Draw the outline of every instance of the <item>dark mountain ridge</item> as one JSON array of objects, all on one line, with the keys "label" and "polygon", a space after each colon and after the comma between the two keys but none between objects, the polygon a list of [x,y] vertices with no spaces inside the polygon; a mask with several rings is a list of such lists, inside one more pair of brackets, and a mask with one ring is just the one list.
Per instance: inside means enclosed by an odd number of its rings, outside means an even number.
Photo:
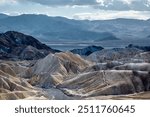
[{"label": "dark mountain ridge", "polygon": [[150,46],[142,46],[131,44],[130,44],[126,47],[129,48],[135,48],[145,51],[150,51]]},{"label": "dark mountain ridge", "polygon": [[87,56],[94,52],[99,51],[105,48],[101,47],[102,46],[96,46],[92,45],[94,46],[89,46],[82,49],[75,49],[71,50],[72,53],[82,55]]},{"label": "dark mountain ridge", "polygon": [[[5,33],[1,33],[0,36],[0,51],[1,55],[0,58],[2,59],[9,58],[26,59],[28,58],[24,58],[23,55],[27,56],[27,55],[29,56],[28,59],[38,59],[46,56],[47,54],[52,53],[59,52],[56,50],[52,49],[46,45],[44,44],[43,44],[36,39],[34,37],[17,32],[13,31],[9,31]],[[35,55],[36,57],[33,56]]]}]

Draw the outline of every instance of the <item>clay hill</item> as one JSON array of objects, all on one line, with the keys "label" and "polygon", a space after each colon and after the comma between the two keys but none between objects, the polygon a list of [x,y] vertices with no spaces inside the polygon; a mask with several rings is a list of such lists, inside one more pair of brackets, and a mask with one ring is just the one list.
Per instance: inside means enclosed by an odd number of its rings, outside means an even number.
[{"label": "clay hill", "polygon": [[[0,44],[1,49],[0,72],[0,99],[62,99],[103,99],[150,99],[150,51],[142,46],[132,46],[130,45],[124,48],[120,48],[106,49],[101,47],[99,48],[95,47],[88,47],[83,49],[78,49],[73,53],[68,51],[66,52],[60,52],[56,51],[45,45],[41,43],[34,38],[17,32],[10,31],[5,33],[1,34],[0,38],[1,46]],[[91,54],[84,55],[84,58],[78,54],[82,54],[86,52]],[[31,54],[27,53],[34,52]],[[93,48],[97,48],[93,50]],[[20,40],[22,41],[15,41]],[[40,52],[42,55],[41,57]],[[27,58],[30,57],[31,59]]]}]

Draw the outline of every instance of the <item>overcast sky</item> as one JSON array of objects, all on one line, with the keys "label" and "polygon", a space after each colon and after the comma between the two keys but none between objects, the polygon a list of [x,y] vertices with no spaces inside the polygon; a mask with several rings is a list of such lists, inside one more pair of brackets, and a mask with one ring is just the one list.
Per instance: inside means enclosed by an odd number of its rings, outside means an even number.
[{"label": "overcast sky", "polygon": [[0,13],[5,13],[10,15],[29,14],[46,14],[50,16],[62,16],[70,18],[81,19],[91,19],[89,20],[98,19],[105,19],[124,18],[131,18],[142,19],[146,19],[150,18],[150,0],[0,0]]}]

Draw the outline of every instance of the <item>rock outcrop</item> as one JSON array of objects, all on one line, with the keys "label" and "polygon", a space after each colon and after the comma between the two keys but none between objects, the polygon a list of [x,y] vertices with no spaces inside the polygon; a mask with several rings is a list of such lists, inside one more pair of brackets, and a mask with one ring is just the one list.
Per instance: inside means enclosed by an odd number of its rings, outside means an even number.
[{"label": "rock outcrop", "polygon": [[126,47],[129,48],[135,48],[145,51],[150,51],[150,46],[141,46],[130,44]]},{"label": "rock outcrop", "polygon": [[134,56],[135,59],[140,60],[144,62],[150,63],[150,52],[142,52],[144,53],[140,53]]},{"label": "rock outcrop", "polygon": [[140,53],[142,53],[142,50],[141,50],[134,48],[116,48],[112,49],[104,49],[100,51],[95,52],[88,56],[87,59],[95,62],[105,62],[114,61],[127,58],[131,58]]},{"label": "rock outcrop", "polygon": [[122,70],[127,70],[140,71],[149,71],[150,73],[150,63],[126,63],[126,64],[118,66],[117,66],[113,69]]},{"label": "rock outcrop", "polygon": [[0,70],[0,98],[1,100],[5,100],[9,99],[7,100],[18,99],[22,99],[34,96],[35,97],[37,97],[37,99],[45,95],[41,93],[43,92],[38,91],[37,89],[33,87],[25,80],[18,77],[15,77],[8,74]]},{"label": "rock outcrop", "polygon": [[0,59],[22,59],[20,60],[30,59],[30,60],[42,58],[49,54],[50,53],[54,53],[59,51],[55,50],[54,50],[44,44],[43,44],[33,37],[28,35],[25,35],[21,33],[13,31],[8,31],[8,32],[0,34]]},{"label": "rock outcrop", "polygon": [[87,67],[91,64],[93,64],[90,62],[85,60],[78,55],[75,55],[69,52],[65,52],[67,53],[62,53],[50,54],[43,59],[37,61],[35,65],[32,68],[32,74],[34,77],[30,79],[29,83],[30,82],[33,86],[33,84],[42,87],[47,88],[53,86],[51,85],[56,85],[61,83],[63,81],[69,77],[69,75],[73,75],[81,73],[81,71]]},{"label": "rock outcrop", "polygon": [[88,47],[81,49],[75,49],[71,50],[72,53],[81,55],[86,56],[87,56],[94,52],[99,51],[105,48],[101,47],[102,46],[88,46]]},{"label": "rock outcrop", "polygon": [[131,94],[150,90],[150,76],[149,72],[144,72],[140,73],[136,72],[133,72],[129,70],[105,70],[107,71],[100,70],[102,71],[91,72],[80,74],[73,78],[63,82],[59,87],[60,88],[68,95],[84,97],[88,97],[108,95],[120,95]]}]

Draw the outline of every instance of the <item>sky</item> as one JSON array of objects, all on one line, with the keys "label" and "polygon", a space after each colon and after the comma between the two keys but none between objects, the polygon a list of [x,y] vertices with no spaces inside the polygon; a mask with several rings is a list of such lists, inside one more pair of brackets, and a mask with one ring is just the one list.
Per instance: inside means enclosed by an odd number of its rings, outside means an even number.
[{"label": "sky", "polygon": [[0,13],[3,13],[14,16],[14,15],[27,14],[45,14],[49,16],[59,16],[76,19],[80,19],[99,20],[111,19],[120,18],[141,19],[149,19],[150,17],[150,0],[0,0]]}]

